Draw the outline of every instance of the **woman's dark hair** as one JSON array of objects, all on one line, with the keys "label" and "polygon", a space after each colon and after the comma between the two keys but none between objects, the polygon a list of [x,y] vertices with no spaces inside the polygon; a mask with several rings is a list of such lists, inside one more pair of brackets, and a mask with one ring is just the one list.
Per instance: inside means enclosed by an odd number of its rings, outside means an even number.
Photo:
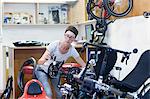
[{"label": "woman's dark hair", "polygon": [[78,30],[73,26],[68,26],[65,31],[65,33],[68,31],[70,31],[74,33],[75,34],[75,38],[78,34]]}]

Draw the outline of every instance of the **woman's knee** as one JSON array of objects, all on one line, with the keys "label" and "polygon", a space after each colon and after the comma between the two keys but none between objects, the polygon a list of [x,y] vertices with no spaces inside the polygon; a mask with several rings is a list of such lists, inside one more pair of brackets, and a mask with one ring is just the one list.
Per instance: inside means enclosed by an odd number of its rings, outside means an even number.
[{"label": "woman's knee", "polygon": [[35,74],[37,78],[42,84],[43,87],[45,91],[47,96],[50,97],[52,97],[52,92],[49,84],[47,75],[44,73],[40,71],[36,71]]}]

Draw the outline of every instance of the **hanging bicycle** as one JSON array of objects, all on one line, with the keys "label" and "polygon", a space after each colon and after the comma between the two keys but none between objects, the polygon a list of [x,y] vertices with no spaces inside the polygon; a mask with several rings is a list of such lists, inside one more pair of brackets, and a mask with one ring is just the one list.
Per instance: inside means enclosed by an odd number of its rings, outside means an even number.
[{"label": "hanging bicycle", "polygon": [[87,4],[87,12],[90,17],[91,15],[91,18],[97,19],[101,19],[103,18],[108,19],[111,15],[117,17],[122,17],[127,15],[131,10],[133,6],[133,0],[89,0]]}]

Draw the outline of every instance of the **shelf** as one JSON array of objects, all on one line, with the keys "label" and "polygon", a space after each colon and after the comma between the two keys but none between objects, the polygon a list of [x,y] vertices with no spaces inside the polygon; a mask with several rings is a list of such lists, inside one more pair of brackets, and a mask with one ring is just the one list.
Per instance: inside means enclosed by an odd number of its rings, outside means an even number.
[{"label": "shelf", "polygon": [[[4,24],[13,24],[17,25],[24,24],[39,24],[46,25],[43,23],[54,24],[66,24],[70,23],[69,20],[68,16],[69,6],[67,5],[61,4],[41,3],[20,3],[16,2],[18,3],[4,3],[3,10],[3,16]],[[25,7],[29,6],[28,7],[28,8]]]},{"label": "shelf", "polygon": [[74,25],[84,25],[96,23],[96,20],[87,20],[87,21],[79,23],[75,23]]},{"label": "shelf", "polygon": [[69,24],[5,24],[1,25],[5,27],[6,26],[63,26],[76,25],[84,25],[96,23],[96,20],[89,20],[81,23]]},{"label": "shelf", "polygon": [[24,1],[18,0],[12,0],[14,1],[10,0],[4,0],[3,3],[45,3],[58,4],[72,4],[76,2],[78,1],[76,0],[28,0]]},{"label": "shelf", "polygon": [[[88,22],[84,22],[85,20],[85,5],[86,5],[84,0],[83,1],[77,0],[69,1],[71,0],[65,0],[67,2],[63,3],[57,2],[54,0],[28,0],[24,1],[16,0],[5,0],[1,3],[3,3],[3,15],[5,12],[5,16],[9,18],[14,18],[10,16],[14,16],[16,17],[17,15],[21,17],[23,16],[29,20],[25,21],[27,23],[25,24],[16,24],[18,23],[11,24],[14,22],[10,22],[6,18],[5,21],[8,21],[8,22],[5,22],[3,26],[38,26],[54,26],[65,25],[69,23],[73,24],[74,25],[86,24]],[[54,15],[52,14],[56,14],[59,15],[59,22],[57,22],[56,18],[57,17],[53,18]],[[40,21],[43,20],[48,23],[50,24],[39,24],[44,21]],[[81,13],[78,13],[79,9],[83,9],[81,11]],[[57,12],[56,13],[56,8],[59,11]],[[51,1],[55,1],[57,3],[55,3]],[[4,16],[4,14],[2,19],[4,20]],[[52,24],[54,23],[59,23],[57,24]],[[64,0],[59,0],[59,1],[63,1]],[[60,8],[60,7],[62,7],[61,11]],[[51,12],[48,11],[53,11],[53,13]],[[5,25],[5,23],[9,23],[7,24]],[[28,8],[25,7],[29,6],[28,7]],[[66,18],[66,19],[64,18],[65,16]],[[66,10],[67,12],[64,11]],[[66,16],[67,14],[67,18]],[[16,20],[15,22],[17,22]],[[23,21],[24,23],[24,20]],[[29,21],[31,22],[28,22]]]},{"label": "shelf", "polygon": [[76,25],[84,25],[96,23],[96,20],[89,20],[81,23],[69,24],[4,24],[1,26],[63,26]]},{"label": "shelf", "polygon": [[1,26],[67,26],[71,24],[69,24],[4,24]]}]

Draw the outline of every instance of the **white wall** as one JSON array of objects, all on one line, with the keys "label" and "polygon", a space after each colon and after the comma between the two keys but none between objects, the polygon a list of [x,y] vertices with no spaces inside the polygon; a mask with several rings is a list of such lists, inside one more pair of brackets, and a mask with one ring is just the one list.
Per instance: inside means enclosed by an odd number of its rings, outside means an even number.
[{"label": "white wall", "polygon": [[65,29],[68,26],[66,25],[63,26],[63,25],[58,26],[60,25],[56,26],[57,25],[52,26],[34,26],[30,25],[32,26],[7,26],[3,27],[3,43],[11,43],[16,41],[25,40],[33,40],[45,42],[50,42],[55,40],[62,39],[62,37],[64,33]]},{"label": "white wall", "polygon": [[[116,65],[122,67],[121,76],[120,74],[120,79],[123,79],[135,66],[140,56],[145,50],[150,49],[150,29],[149,31],[150,25],[150,18],[145,18],[142,16],[136,16],[138,17],[134,17],[121,19],[116,20],[115,22],[109,25],[108,35],[109,35],[108,39],[108,43],[111,47],[122,50],[127,51],[131,51],[135,48],[139,49],[137,54],[132,54],[131,53],[130,58],[128,62],[128,65],[125,65],[125,63],[121,63],[120,61],[122,56],[123,55],[119,54],[119,59],[117,61]],[[118,78],[118,72],[115,72],[115,74]]]}]

